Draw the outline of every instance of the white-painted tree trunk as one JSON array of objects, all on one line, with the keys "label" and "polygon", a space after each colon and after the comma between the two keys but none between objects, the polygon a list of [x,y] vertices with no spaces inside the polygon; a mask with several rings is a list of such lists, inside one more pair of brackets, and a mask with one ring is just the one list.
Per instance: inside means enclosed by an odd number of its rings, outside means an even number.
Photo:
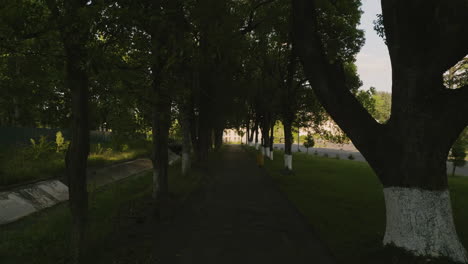
[{"label": "white-painted tree trunk", "polygon": [[269,159],[270,155],[270,149],[267,147],[263,147],[263,152],[264,156],[268,157]]},{"label": "white-painted tree trunk", "polygon": [[413,188],[389,187],[384,189],[384,193],[386,208],[386,230],[383,245],[393,245],[409,251],[418,256],[422,256],[439,257],[444,256],[461,263],[468,263],[466,252],[457,235],[453,219],[449,190],[439,191],[430,191]]},{"label": "white-painted tree trunk", "polygon": [[259,145],[257,141],[255,144],[255,149],[258,150],[259,149]]},{"label": "white-painted tree trunk", "polygon": [[182,175],[186,175],[190,169],[191,165],[190,156],[190,154],[186,152],[183,152],[182,155]]},{"label": "white-painted tree trunk", "polygon": [[286,169],[291,170],[292,170],[292,155],[285,154],[284,157],[284,165]]},{"label": "white-painted tree trunk", "polygon": [[270,160],[273,160],[274,154],[273,156],[274,151],[272,151],[269,147],[269,156]]},{"label": "white-painted tree trunk", "polygon": [[253,146],[253,142],[251,141],[249,141],[248,144],[248,146]]},{"label": "white-painted tree trunk", "polygon": [[158,180],[159,176],[159,172],[155,167],[153,170],[153,191],[152,195],[153,199],[156,199],[158,195],[159,191],[159,182]]}]

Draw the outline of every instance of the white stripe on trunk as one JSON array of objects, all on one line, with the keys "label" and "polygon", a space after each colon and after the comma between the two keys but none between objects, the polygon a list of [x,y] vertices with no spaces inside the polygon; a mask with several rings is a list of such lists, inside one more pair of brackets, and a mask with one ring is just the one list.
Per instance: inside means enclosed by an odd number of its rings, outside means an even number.
[{"label": "white stripe on trunk", "polygon": [[407,250],[418,256],[422,256],[439,257],[444,256],[458,262],[464,263],[468,262],[465,249],[459,240],[454,225],[449,190],[439,191],[430,191],[413,188],[389,187],[384,189],[384,193],[386,208],[386,216],[387,222],[385,235],[383,245],[393,245]]},{"label": "white stripe on trunk", "polygon": [[269,156],[270,160],[274,160],[273,159],[274,154],[273,156],[274,151],[272,151],[269,147],[269,153],[270,155]]},{"label": "white stripe on trunk", "polygon": [[286,169],[291,170],[292,170],[292,155],[285,154],[284,157],[284,165]]},{"label": "white stripe on trunk", "polygon": [[183,152],[182,155],[182,174],[185,175],[187,174],[190,168],[190,154],[186,152]]}]

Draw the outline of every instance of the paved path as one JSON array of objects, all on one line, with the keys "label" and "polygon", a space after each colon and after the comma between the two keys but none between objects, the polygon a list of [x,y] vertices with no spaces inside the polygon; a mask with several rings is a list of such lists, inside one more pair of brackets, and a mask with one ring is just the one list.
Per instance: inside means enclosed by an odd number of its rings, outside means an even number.
[{"label": "paved path", "polygon": [[190,204],[183,208],[173,221],[162,226],[158,240],[155,246],[157,263],[174,264],[257,264],[264,263],[273,264],[277,263],[300,264],[305,263],[312,264],[333,263],[328,250],[319,240],[306,222],[276,187],[269,176],[261,169],[256,166],[252,157],[238,146],[227,146],[210,170],[211,179],[205,190],[200,192],[191,199]]},{"label": "paved path", "polygon": [[[337,154],[341,159],[348,159],[349,154],[353,155],[355,161],[362,161],[366,162],[366,161],[362,154],[356,150],[349,147],[345,149],[321,148],[309,148],[309,154],[314,154],[315,150],[320,155],[328,154],[329,158],[335,158]],[[457,167],[455,174],[462,176],[468,176],[468,164],[463,167]],[[451,175],[453,167],[453,162],[447,162],[447,171],[448,175]],[[280,149],[284,149],[284,144],[274,144],[274,147]],[[297,144],[293,144],[292,149],[293,152],[297,152],[298,148]],[[300,146],[300,151],[304,153],[308,150],[303,146]]]}]

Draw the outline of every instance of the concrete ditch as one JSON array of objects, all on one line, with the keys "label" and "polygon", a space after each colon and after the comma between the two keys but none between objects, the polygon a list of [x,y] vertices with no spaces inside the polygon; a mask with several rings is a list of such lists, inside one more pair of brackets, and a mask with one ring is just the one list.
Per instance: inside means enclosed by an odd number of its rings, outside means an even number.
[{"label": "concrete ditch", "polygon": [[[26,216],[57,204],[68,200],[69,197],[67,185],[57,179],[51,179],[17,187],[6,191],[0,192],[0,225],[10,223],[18,220]],[[121,180],[148,170],[152,169],[152,162],[148,159],[138,159],[130,161],[116,164],[95,170],[88,171],[88,189],[93,190],[102,186]],[[169,164],[172,164],[181,157],[169,151]]]}]

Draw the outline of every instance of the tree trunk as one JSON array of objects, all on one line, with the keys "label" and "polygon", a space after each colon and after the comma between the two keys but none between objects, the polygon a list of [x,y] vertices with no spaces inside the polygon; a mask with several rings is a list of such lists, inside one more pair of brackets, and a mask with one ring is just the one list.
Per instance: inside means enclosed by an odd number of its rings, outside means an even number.
[{"label": "tree trunk", "polygon": [[[197,118],[195,115],[193,102],[193,98],[191,97],[187,108],[188,114],[189,120],[188,118],[191,140],[191,146],[193,150],[194,156],[198,153],[197,149],[198,143],[198,125]],[[193,159],[198,160],[197,156]]]},{"label": "tree trunk", "polygon": [[259,140],[258,142],[258,134],[259,130],[258,125],[258,121],[256,121],[255,132],[255,147],[258,151]]},{"label": "tree trunk", "polygon": [[[86,46],[89,32],[89,25],[82,23],[77,13],[80,6],[75,2],[64,5],[63,13],[60,12],[56,3],[48,0],[47,4],[52,14],[57,20],[65,52],[66,68],[66,82],[71,92],[71,111],[72,115],[71,126],[71,141],[65,157],[67,179],[69,190],[69,203],[71,214],[71,231],[70,235],[71,263],[83,263],[83,259],[86,249],[86,230],[88,215],[87,175],[86,170],[89,151],[89,118],[88,114],[89,86],[89,77],[86,70],[87,58]],[[72,28],[67,24],[60,24],[61,20],[64,16],[81,26]]]},{"label": "tree trunk", "polygon": [[67,155],[67,169],[69,192],[69,202],[71,211],[72,219],[71,241],[72,257],[74,263],[81,263],[85,249],[85,237],[87,221],[88,200],[87,187],[87,177],[86,170],[89,151],[88,109],[88,81],[86,73],[79,68],[80,63],[73,59],[68,59],[67,65],[68,83],[71,89],[72,105],[72,119],[71,140]]},{"label": "tree trunk", "polygon": [[179,118],[179,120],[181,127],[183,139],[182,142],[182,162],[181,169],[182,175],[187,175],[187,174],[191,167],[191,160],[190,156],[191,150],[191,138],[189,117],[190,113],[190,109],[187,108],[187,106],[181,106],[180,108],[181,110]]},{"label": "tree trunk", "polygon": [[298,127],[298,139],[297,137],[298,141],[297,144],[298,152],[300,152],[300,127]]},{"label": "tree trunk", "polygon": [[218,128],[214,129],[214,142],[215,150],[220,150],[222,146],[223,130],[223,128],[221,127],[216,127]]},{"label": "tree trunk", "polygon": [[273,155],[274,151],[272,150],[274,150],[273,146],[274,138],[274,123],[276,122],[272,122],[270,133],[269,144],[269,151],[270,157],[269,155],[270,160],[273,160]]},{"label": "tree trunk", "polygon": [[158,84],[157,79],[153,83],[153,89],[155,93],[155,104],[153,110],[153,144],[154,148],[153,167],[153,199],[155,200],[156,206],[159,211],[160,216],[164,218],[167,207],[169,190],[168,192],[168,143],[169,131],[171,123],[171,102],[169,89],[162,85]]},{"label": "tree trunk", "polygon": [[258,149],[258,122],[257,125],[255,128],[255,149],[259,150]]},{"label": "tree trunk", "polygon": [[[249,141],[250,136],[251,132],[250,125],[250,120],[248,116],[248,120],[246,122],[246,135],[245,133],[246,139],[246,145],[250,146]],[[241,140],[242,142],[242,139]]]},{"label": "tree trunk", "polygon": [[455,176],[455,171],[456,169],[455,162],[452,162],[452,167],[453,165],[452,172],[452,177]]},{"label": "tree trunk", "polygon": [[270,157],[269,148],[270,141],[269,139],[270,119],[270,118],[267,112],[263,117],[262,124],[261,133],[262,131],[262,151],[265,156],[269,158]]},{"label": "tree trunk", "polygon": [[284,128],[285,141],[284,150],[284,165],[287,170],[292,170],[292,126],[290,121],[285,119],[283,124]]}]

